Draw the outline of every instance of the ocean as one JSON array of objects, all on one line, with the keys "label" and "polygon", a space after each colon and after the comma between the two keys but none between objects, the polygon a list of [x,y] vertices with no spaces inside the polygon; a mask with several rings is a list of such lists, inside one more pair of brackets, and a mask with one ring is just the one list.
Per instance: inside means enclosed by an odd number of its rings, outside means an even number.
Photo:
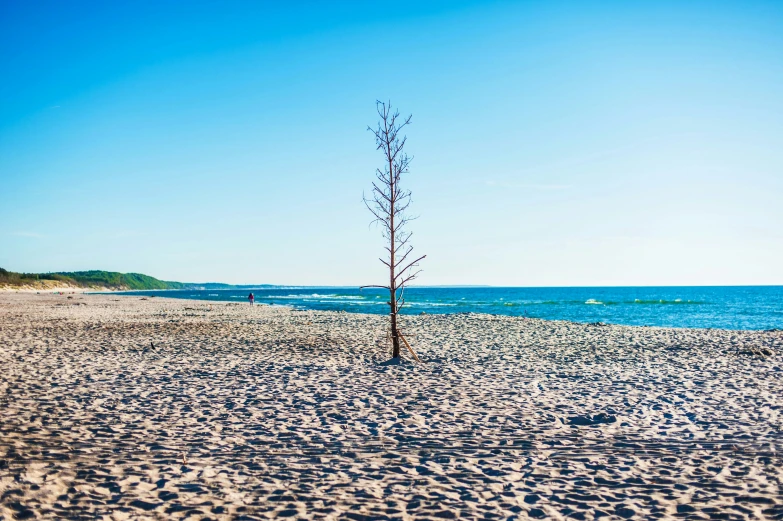
[{"label": "ocean", "polygon": [[[571,288],[467,287],[410,287],[405,292],[407,303],[401,313],[408,314],[482,313],[590,323],[597,322],[626,325],[745,330],[783,329],[783,286],[735,286],[731,287],[575,287]],[[303,309],[388,314],[388,293],[375,289],[360,290],[355,287],[277,287],[253,289],[257,304],[282,305]],[[132,295],[165,297],[247,303],[248,290],[179,290],[126,292]]]}]

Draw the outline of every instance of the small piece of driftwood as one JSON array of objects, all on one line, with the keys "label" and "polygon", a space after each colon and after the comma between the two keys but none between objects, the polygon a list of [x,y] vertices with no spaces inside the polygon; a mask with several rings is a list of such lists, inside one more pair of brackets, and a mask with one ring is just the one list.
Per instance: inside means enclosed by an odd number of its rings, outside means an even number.
[{"label": "small piece of driftwood", "polygon": [[403,341],[407,348],[410,352],[411,354],[417,362],[422,363],[421,361],[413,350],[408,342],[402,334],[402,333],[398,331],[399,336]]}]

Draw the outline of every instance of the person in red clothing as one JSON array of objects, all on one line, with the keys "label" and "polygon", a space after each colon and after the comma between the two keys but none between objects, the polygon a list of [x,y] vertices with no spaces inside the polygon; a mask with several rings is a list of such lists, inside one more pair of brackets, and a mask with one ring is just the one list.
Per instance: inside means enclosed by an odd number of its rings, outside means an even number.
[{"label": "person in red clothing", "polygon": [[253,293],[250,293],[248,297],[249,302],[251,306],[254,304],[254,297]]}]

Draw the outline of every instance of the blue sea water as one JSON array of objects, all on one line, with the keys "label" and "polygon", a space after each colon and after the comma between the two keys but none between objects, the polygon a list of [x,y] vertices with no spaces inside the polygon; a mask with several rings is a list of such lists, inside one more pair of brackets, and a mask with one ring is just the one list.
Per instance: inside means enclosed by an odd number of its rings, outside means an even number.
[{"label": "blue sea water", "polygon": [[[555,288],[447,287],[411,287],[405,292],[407,303],[402,312],[408,314],[428,313],[434,314],[471,312],[585,322],[602,322],[614,324],[698,328],[715,328],[744,330],[783,329],[783,286],[729,287],[589,287]],[[295,308],[381,314],[388,313],[388,293],[383,290],[329,287],[278,287],[253,289],[257,303],[290,306]],[[248,290],[180,290],[127,292],[137,295],[247,303]]]}]

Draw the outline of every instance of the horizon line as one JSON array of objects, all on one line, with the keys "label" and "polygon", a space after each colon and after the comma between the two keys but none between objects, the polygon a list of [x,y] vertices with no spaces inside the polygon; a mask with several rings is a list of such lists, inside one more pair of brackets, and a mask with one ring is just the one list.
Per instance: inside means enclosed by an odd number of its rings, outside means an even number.
[{"label": "horizon line", "polygon": [[[643,287],[654,288],[702,287],[706,288],[727,287],[783,287],[783,283],[777,284],[695,284],[691,285],[683,284],[646,284],[630,285],[626,284],[616,285],[533,285],[529,286],[513,285],[463,284],[419,285],[405,286],[409,288],[491,288],[504,289],[567,288],[639,288]],[[202,282],[192,283],[185,284],[201,285],[212,284],[223,284],[233,286],[249,288],[256,287],[293,288],[360,288],[360,285],[329,285],[307,284],[274,284],[270,283],[248,284],[237,284],[218,282]],[[160,290],[137,290],[140,291],[182,291],[178,289],[162,289]],[[214,288],[210,290],[221,291],[221,289]],[[382,288],[366,288],[370,289],[384,289]]]}]

